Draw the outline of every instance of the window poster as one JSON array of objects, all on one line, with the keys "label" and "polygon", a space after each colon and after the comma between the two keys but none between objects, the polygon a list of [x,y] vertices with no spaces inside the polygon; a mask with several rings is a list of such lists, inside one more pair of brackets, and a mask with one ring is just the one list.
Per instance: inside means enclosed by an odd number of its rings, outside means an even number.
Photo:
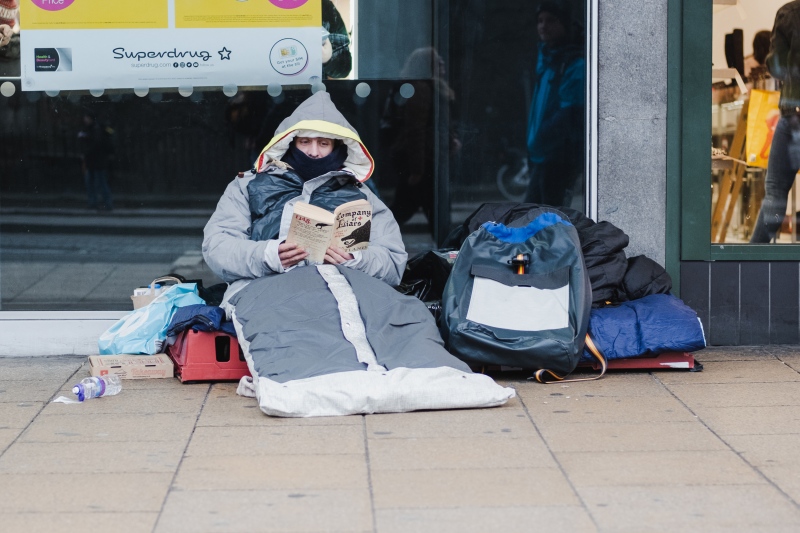
[{"label": "window poster", "polygon": [[93,29],[138,29],[168,28],[168,0],[138,0],[134,2],[98,0],[22,0],[21,5],[26,30]]},{"label": "window poster", "polygon": [[20,0],[20,74],[23,91],[43,91],[221,86],[230,85],[307,84],[322,75],[322,45],[323,29],[321,0],[138,0],[134,2],[99,0]]},{"label": "window poster", "polygon": [[175,0],[175,10],[176,28],[237,28],[260,27],[300,27],[321,26],[321,9],[319,1],[297,0]]}]

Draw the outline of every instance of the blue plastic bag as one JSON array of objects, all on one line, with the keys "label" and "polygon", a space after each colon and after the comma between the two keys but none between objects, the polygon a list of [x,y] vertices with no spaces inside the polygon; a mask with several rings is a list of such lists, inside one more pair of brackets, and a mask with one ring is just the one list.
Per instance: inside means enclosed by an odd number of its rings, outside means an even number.
[{"label": "blue plastic bag", "polygon": [[166,338],[166,332],[177,308],[197,304],[205,304],[204,300],[197,295],[197,283],[182,283],[171,286],[146,306],[135,310],[121,319],[100,336],[98,343],[99,353],[103,355],[124,354],[155,354],[160,352],[163,342]]}]

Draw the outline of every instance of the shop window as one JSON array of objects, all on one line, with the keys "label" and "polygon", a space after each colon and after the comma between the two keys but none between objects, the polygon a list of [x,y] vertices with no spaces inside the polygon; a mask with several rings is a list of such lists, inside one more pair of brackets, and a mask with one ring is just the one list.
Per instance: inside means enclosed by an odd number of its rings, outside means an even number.
[{"label": "shop window", "polygon": [[786,142],[788,120],[781,120],[780,98],[783,82],[775,76],[775,45],[771,38],[777,11],[786,4],[786,0],[715,0],[713,19],[712,122],[712,182],[711,244],[794,244],[798,237],[797,223],[800,210],[800,198],[794,176],[797,169],[790,170],[790,142]]},{"label": "shop window", "polygon": [[[0,310],[127,310],[133,289],[171,272],[212,285],[221,281],[205,266],[200,252],[203,228],[227,184],[241,171],[249,170],[260,150],[273,136],[281,120],[314,91],[326,90],[373,154],[377,168],[368,185],[395,211],[410,255],[435,247],[482,202],[535,200],[585,211],[586,0],[543,1],[317,0],[296,3],[321,7],[323,31],[314,27],[314,43],[323,35],[323,49],[308,55],[323,66],[291,73],[293,82],[269,81],[274,71],[297,66],[280,58],[303,52],[293,41],[259,46],[257,16],[242,28],[238,13],[191,13],[189,0],[146,0],[155,7],[135,24],[153,29],[120,29],[72,28],[68,34],[79,41],[54,50],[35,44],[53,18],[102,0],[85,0],[60,11],[32,12],[14,13],[13,36],[0,52]],[[254,65],[211,83],[190,80],[202,77],[204,56],[164,60],[174,46],[145,50],[130,32],[167,31],[178,27],[203,44],[203,31],[217,26],[210,55],[223,65],[233,46],[222,41],[242,39],[271,59],[262,72]],[[139,78],[125,82],[126,72],[110,75],[105,67],[86,66],[82,50],[105,50],[107,30],[124,42],[105,51],[137,66]],[[162,84],[144,78],[167,78]]]}]

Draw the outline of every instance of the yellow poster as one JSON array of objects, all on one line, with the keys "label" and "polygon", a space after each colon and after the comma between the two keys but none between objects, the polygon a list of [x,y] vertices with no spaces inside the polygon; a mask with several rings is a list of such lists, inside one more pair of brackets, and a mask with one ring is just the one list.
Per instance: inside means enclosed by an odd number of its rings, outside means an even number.
[{"label": "yellow poster", "polygon": [[776,91],[752,90],[748,110],[746,145],[747,164],[754,167],[767,168],[768,159],[775,129],[780,118],[779,102],[780,98],[780,92]]},{"label": "yellow poster", "polygon": [[137,0],[133,1],[117,0],[22,0],[20,17],[25,30],[92,29],[148,29],[168,27],[168,8],[169,0]]},{"label": "yellow poster", "polygon": [[180,28],[226,28],[307,27],[322,26],[321,15],[321,0],[175,0],[175,27]]}]

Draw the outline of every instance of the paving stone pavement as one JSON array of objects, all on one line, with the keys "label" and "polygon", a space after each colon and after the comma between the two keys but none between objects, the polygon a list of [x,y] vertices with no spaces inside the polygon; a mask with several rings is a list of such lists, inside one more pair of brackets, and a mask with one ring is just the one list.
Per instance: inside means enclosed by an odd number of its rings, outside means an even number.
[{"label": "paving stone pavement", "polygon": [[272,419],[259,411],[254,400],[235,395],[236,383],[181,384],[176,380],[124,381],[120,395],[71,405],[50,402],[88,373],[84,356],[0,358],[0,530],[11,532],[71,532],[87,526],[117,532],[496,532],[633,532],[800,531],[800,346],[740,348],[709,348],[696,355],[706,368],[701,374],[680,371],[615,373],[595,382],[547,385],[529,383],[520,375],[498,375],[497,380],[516,389],[519,396],[500,408],[306,419]]}]

